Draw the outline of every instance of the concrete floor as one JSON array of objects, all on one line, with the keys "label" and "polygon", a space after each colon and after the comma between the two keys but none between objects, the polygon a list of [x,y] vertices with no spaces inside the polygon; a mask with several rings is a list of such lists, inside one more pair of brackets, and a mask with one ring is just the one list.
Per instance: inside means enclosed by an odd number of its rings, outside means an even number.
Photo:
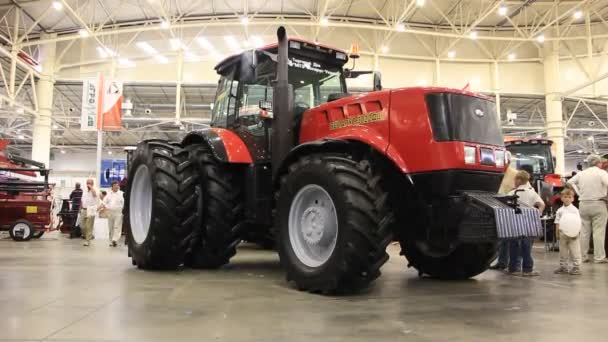
[{"label": "concrete floor", "polygon": [[542,274],[536,278],[520,278],[489,271],[469,281],[449,282],[418,278],[414,270],[405,270],[405,261],[399,257],[395,246],[390,247],[391,260],[383,267],[383,275],[369,291],[356,296],[327,297],[299,292],[286,283],[275,253],[243,246],[231,265],[218,271],[185,270],[172,272],[145,272],[132,267],[124,246],[112,250],[101,239],[88,249],[83,248],[78,240],[48,237],[42,240],[18,243],[7,240],[0,241],[0,340],[29,341],[327,341],[534,341],[599,341],[607,339],[606,322],[608,315],[608,265],[585,265],[581,277],[553,275],[552,271],[556,264],[556,253],[545,254],[540,248],[535,250],[537,265]]}]

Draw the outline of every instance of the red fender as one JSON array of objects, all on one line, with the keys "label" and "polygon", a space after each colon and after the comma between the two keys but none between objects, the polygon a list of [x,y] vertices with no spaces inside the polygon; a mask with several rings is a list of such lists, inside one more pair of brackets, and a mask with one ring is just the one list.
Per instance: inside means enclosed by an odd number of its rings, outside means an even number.
[{"label": "red fender", "polygon": [[230,163],[253,163],[253,161],[249,151],[247,147],[240,137],[233,132],[232,131],[220,128],[211,128],[219,137],[223,143],[225,148],[226,154]]}]

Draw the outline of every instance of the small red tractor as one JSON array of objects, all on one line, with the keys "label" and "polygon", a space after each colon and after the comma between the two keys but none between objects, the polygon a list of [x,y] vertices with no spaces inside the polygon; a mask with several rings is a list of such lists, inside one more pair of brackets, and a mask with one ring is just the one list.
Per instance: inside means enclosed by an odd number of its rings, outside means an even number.
[{"label": "small red tractor", "polygon": [[[48,181],[49,170],[41,163],[10,154],[4,150],[10,141],[0,139],[0,229],[9,231],[10,236],[16,241],[26,241],[32,238],[39,238],[48,230],[52,228],[52,201],[51,188]],[[44,177],[42,181],[38,180],[38,175]]]},{"label": "small red tractor", "polygon": [[[146,269],[170,269],[183,265],[196,268],[217,268],[229,262],[244,235],[273,236],[288,280],[294,281],[298,289],[326,293],[356,289],[368,284],[380,275],[380,268],[388,260],[387,245],[394,240],[399,241],[408,263],[422,274],[440,278],[468,278],[485,271],[496,255],[498,238],[505,234],[498,224],[519,212],[495,197],[505,168],[505,151],[494,103],[491,99],[471,92],[445,88],[410,88],[382,90],[379,73],[374,73],[374,92],[357,95],[347,94],[345,78],[373,72],[344,69],[349,56],[338,49],[287,37],[283,27],[277,31],[278,43],[229,57],[215,66],[220,78],[212,114],[211,128],[191,132],[179,143],[151,140],[140,142],[130,161],[125,211],[129,216],[130,230],[127,236],[130,258],[138,267]],[[494,214],[497,208],[505,209],[500,219]]]}]

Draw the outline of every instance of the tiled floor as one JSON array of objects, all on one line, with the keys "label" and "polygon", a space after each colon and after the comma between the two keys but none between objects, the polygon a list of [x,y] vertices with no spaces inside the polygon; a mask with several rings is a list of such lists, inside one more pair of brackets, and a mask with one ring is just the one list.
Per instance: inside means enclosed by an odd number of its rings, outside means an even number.
[{"label": "tiled floor", "polygon": [[535,250],[538,268],[542,274],[536,278],[516,278],[490,271],[468,281],[449,282],[418,278],[415,270],[408,270],[395,245],[390,247],[391,259],[383,269],[383,275],[368,292],[346,297],[327,297],[299,292],[286,283],[275,253],[243,246],[231,265],[216,271],[183,270],[172,272],[145,272],[132,267],[124,247],[110,249],[104,241],[98,241],[89,249],[82,248],[80,241],[50,237],[42,240],[18,243],[8,240],[0,240],[0,341],[325,341],[569,341],[605,341],[608,337],[606,326],[608,315],[608,265],[584,265],[582,277],[558,276],[551,273],[556,264],[556,254]]}]

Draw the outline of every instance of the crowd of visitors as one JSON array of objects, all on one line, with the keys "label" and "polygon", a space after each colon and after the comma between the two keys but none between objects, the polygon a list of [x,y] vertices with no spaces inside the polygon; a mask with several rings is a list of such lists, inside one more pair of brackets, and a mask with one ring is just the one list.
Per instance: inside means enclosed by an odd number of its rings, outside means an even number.
[{"label": "crowd of visitors", "polygon": [[[596,155],[590,155],[587,159],[588,168],[577,173],[568,182],[560,194],[562,206],[556,211],[554,221],[556,230],[559,236],[559,267],[555,270],[555,274],[581,275],[581,263],[588,263],[592,261],[589,257],[591,235],[593,238],[593,263],[600,264],[608,263],[604,247],[608,217],[608,173],[602,167],[602,159]],[[502,270],[511,275],[534,276],[540,275],[534,268],[534,261],[532,255],[533,239],[528,238],[501,240],[498,260],[490,269]],[[500,188],[499,193],[518,196],[518,202],[524,205],[537,208],[542,216],[546,205],[530,183],[531,174],[526,170],[517,170],[509,165],[506,171]],[[579,209],[574,204],[575,196],[578,196]]]},{"label": "crowd of visitors", "polygon": [[80,183],[75,183],[75,188],[70,195],[70,199],[72,203],[72,208],[76,210],[80,209],[79,218],[79,223],[84,240],[85,238],[84,246],[90,246],[90,242],[94,237],[93,232],[96,217],[108,220],[109,244],[112,247],[116,247],[122,234],[122,213],[124,205],[124,196],[120,188],[119,182],[114,181],[109,192],[97,190],[94,184],[94,180],[91,178],[86,181],[87,188],[86,192],[81,189]]}]

